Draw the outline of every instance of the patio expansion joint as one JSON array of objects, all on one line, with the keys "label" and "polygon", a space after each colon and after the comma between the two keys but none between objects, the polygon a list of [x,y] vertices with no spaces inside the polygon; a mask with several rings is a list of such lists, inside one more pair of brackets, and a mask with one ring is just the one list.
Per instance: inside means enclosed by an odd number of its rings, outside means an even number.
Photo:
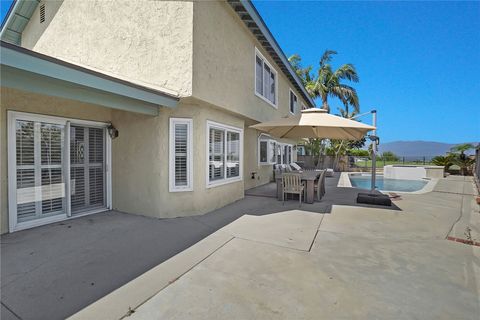
[{"label": "patio expansion joint", "polygon": [[241,237],[232,235],[233,234],[227,233],[233,237],[232,240],[234,239],[238,239],[246,241],[254,242],[255,243],[262,244],[275,247],[297,251],[302,252],[308,252],[311,250],[309,249],[300,249],[292,247],[284,246],[269,242],[256,240]]},{"label": "patio expansion joint", "polygon": [[0,301],[1,305],[6,309],[13,315],[18,319],[21,320],[23,319],[9,307],[2,301]]},{"label": "patio expansion joint", "polygon": [[221,245],[200,260],[182,273],[177,277],[169,282],[159,290],[150,296],[148,297],[142,302],[135,307],[131,309],[134,312],[128,313],[128,312],[119,319],[123,319],[127,318],[139,308],[155,296],[168,287],[177,281],[182,277],[214,254],[234,239],[236,238],[232,236],[231,238],[226,241]]},{"label": "patio expansion joint", "polygon": [[322,214],[322,217],[316,229],[316,231],[309,248],[308,251],[309,252],[311,252],[312,249],[317,237],[320,230],[321,225],[325,216],[325,214]]},{"label": "patio expansion joint", "polygon": [[463,215],[464,197],[466,196],[462,195],[461,199],[461,203],[459,211],[460,211],[458,217],[454,222],[448,231],[445,237],[446,240],[449,240],[449,237],[453,230],[455,226],[461,219]]}]

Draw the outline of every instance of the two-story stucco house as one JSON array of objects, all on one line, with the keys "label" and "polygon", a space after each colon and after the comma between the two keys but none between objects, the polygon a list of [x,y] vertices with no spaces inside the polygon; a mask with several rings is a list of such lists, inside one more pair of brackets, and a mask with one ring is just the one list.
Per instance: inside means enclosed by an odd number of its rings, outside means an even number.
[{"label": "two-story stucco house", "polygon": [[243,198],[245,190],[269,182],[272,178],[272,164],[292,162],[296,156],[294,141],[276,140],[248,127],[253,124],[291,115],[315,106],[282,51],[250,1],[138,1],[16,0],[6,18],[1,32],[0,192],[1,196],[1,233],[9,232],[111,209],[154,217],[172,217],[202,214]]}]

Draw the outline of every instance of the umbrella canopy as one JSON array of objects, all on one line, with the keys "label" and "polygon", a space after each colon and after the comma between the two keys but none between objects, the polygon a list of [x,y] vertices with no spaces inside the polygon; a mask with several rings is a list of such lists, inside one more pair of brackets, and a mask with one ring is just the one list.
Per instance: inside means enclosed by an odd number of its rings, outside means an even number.
[{"label": "umbrella canopy", "polygon": [[296,139],[305,138],[324,138],[350,140],[358,140],[365,136],[367,132],[376,129],[375,127],[356,121],[329,114],[324,109],[313,108],[302,110],[301,114],[294,116],[257,124],[250,127],[270,134],[275,137]]}]

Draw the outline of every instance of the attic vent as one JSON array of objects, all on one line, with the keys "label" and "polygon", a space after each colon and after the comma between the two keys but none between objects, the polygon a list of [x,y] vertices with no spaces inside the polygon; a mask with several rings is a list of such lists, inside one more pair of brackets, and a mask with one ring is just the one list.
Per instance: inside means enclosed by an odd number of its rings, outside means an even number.
[{"label": "attic vent", "polygon": [[45,4],[41,4],[40,7],[40,23],[46,22],[45,21]]}]

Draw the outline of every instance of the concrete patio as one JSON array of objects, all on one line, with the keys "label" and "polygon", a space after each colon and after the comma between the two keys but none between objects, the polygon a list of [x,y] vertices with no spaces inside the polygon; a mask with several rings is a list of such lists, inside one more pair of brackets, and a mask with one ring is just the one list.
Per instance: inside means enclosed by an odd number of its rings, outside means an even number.
[{"label": "concrete patio", "polygon": [[336,188],[338,177],[327,180],[327,194],[321,202],[299,208],[295,200],[285,204],[268,197],[251,196],[226,207],[202,216],[160,220],[113,212],[99,214],[2,236],[2,319],[61,319],[78,312],[73,319],[117,319],[128,314],[134,319],[170,319],[279,318],[412,319],[477,319],[480,311],[480,248],[446,240],[447,235],[461,236],[465,226],[471,226],[473,238],[479,239],[478,207],[473,201],[472,181],[455,177],[439,181],[434,192],[421,195],[404,195],[391,209],[355,206],[356,188]]},{"label": "concrete patio", "polygon": [[446,240],[463,216],[470,216],[469,221],[479,215],[479,208],[473,201],[471,180],[451,178],[440,181],[435,192],[421,195],[404,195],[396,202],[399,210],[334,205],[329,214],[314,213],[305,208],[258,216],[248,215],[244,216],[80,312],[72,319],[91,319],[103,314],[115,319],[126,315],[132,319],[319,319],[477,319],[480,312],[480,248]]}]

